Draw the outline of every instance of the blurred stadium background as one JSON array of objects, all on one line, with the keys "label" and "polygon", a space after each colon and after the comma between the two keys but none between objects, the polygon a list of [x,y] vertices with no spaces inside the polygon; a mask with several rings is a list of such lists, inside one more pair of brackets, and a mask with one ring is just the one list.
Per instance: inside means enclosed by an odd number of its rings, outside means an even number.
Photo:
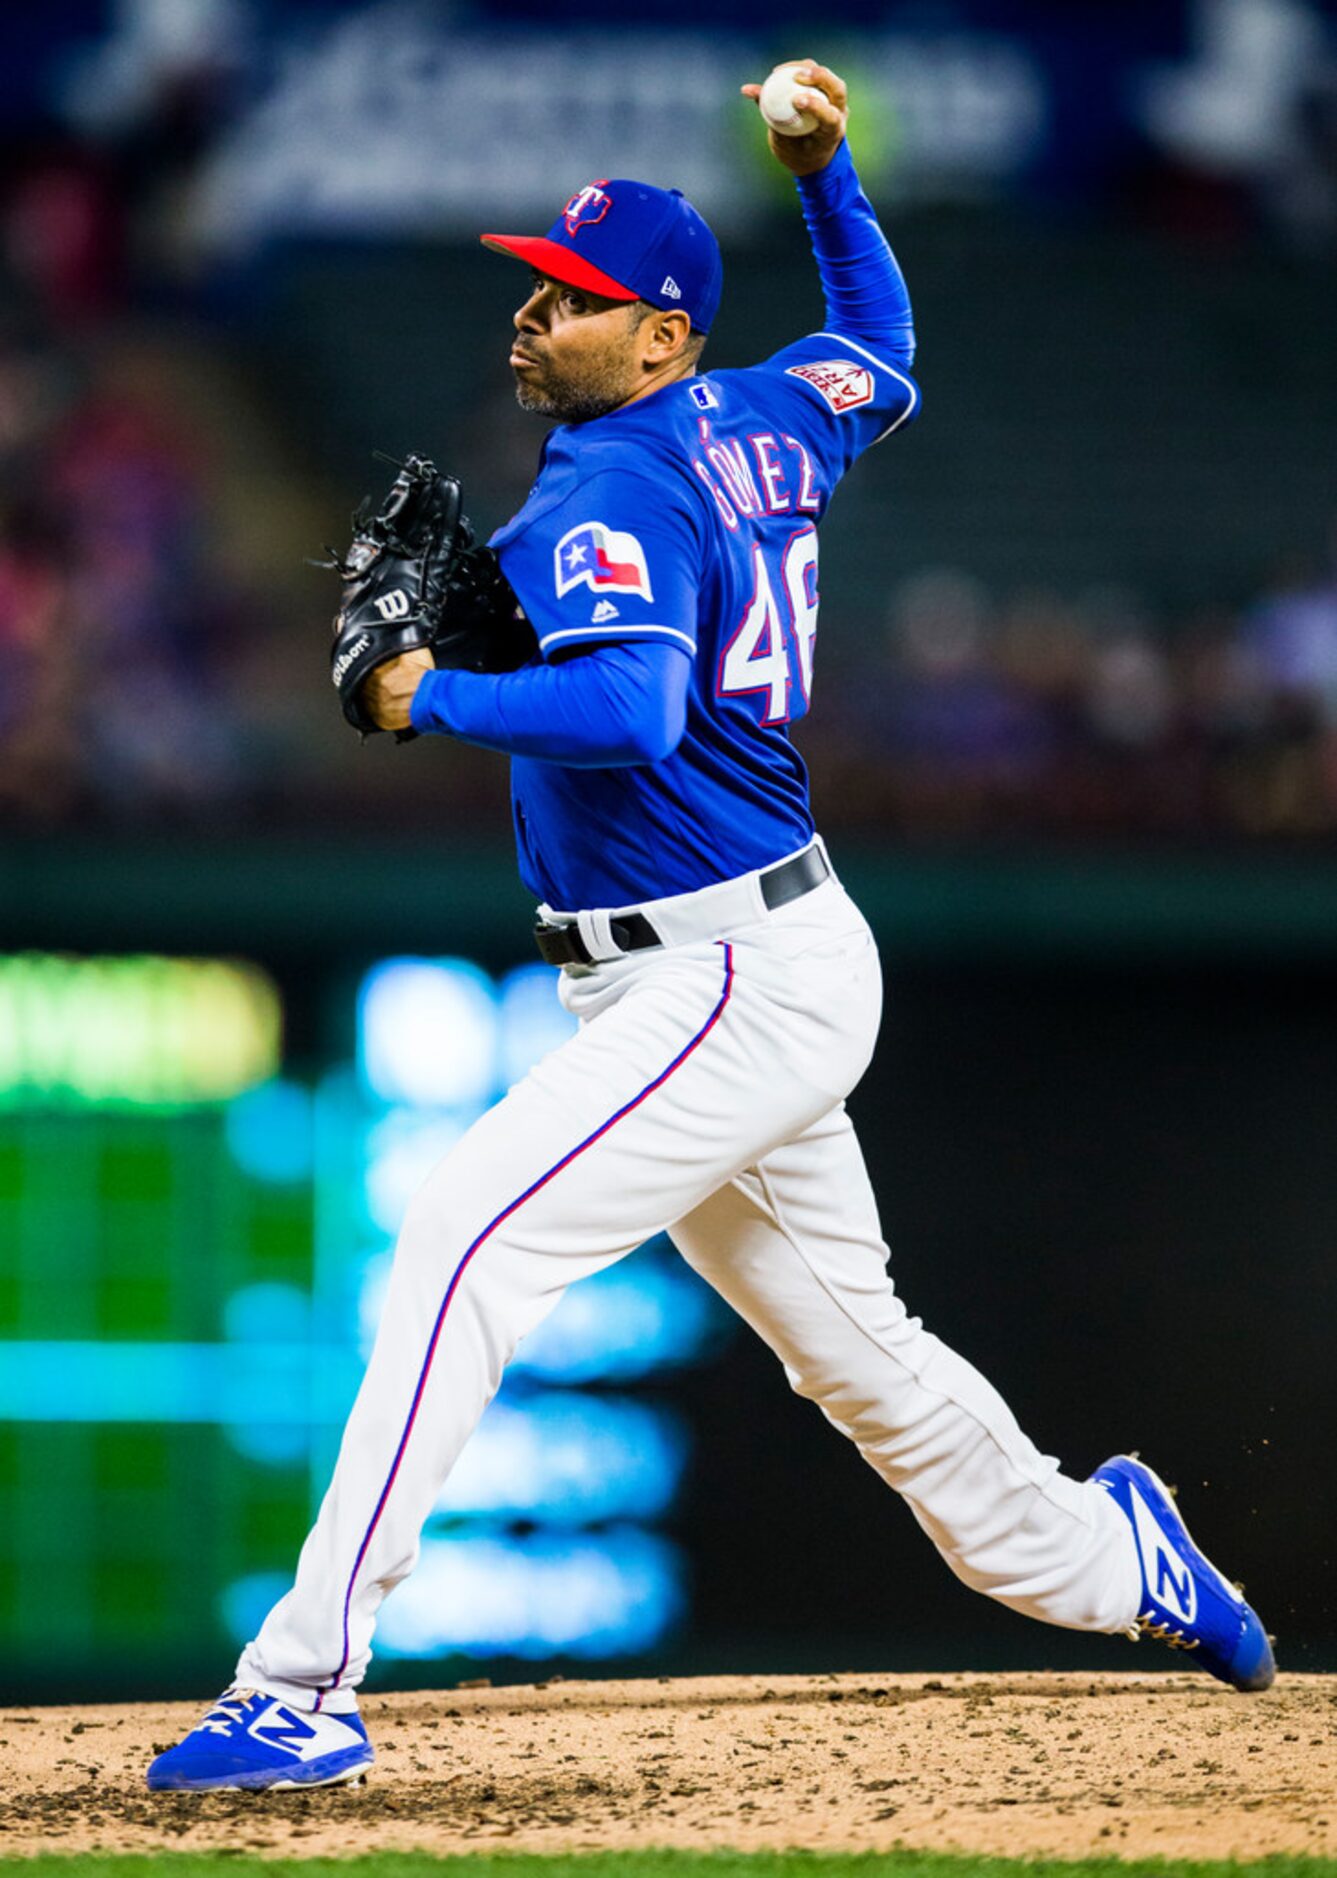
[{"label": "blurred stadium background", "polygon": [[[210,1691],[292,1566],[355,1385],[400,1207],[419,1170],[561,1032],[511,860],[503,763],[460,746],[356,747],[324,680],[330,580],[304,566],[380,476],[369,451],[425,448],[464,476],[474,518],[490,530],[524,497],[539,435],[513,405],[503,342],[517,281],[475,242],[481,227],[541,228],[590,175],[639,174],[686,188],[725,241],[726,301],[705,363],[744,363],[816,323],[821,308],[797,213],[734,89],[781,57],[815,51],[852,82],[855,154],[911,281],[925,420],[851,476],[824,528],[819,704],[800,732],[824,833],[884,944],[890,992],[881,1054],[855,1102],[907,1299],[996,1378],[1038,1440],[1076,1470],[1135,1444],[1181,1484],[1196,1531],[1247,1578],[1291,1668],[1337,1667],[1332,1586],[1337,1040],[1337,13],[1310,0],[1130,0],[1070,9],[1028,0],[890,0],[878,7],[686,0],[652,29],[616,5],[293,0],[50,0],[6,19],[0,183],[0,1647],[9,1697]],[[829,1669],[1124,1664],[1115,1646],[1029,1627],[948,1581],[910,1520],[661,1244],[571,1296],[528,1346],[434,1515],[420,1573],[387,1607],[376,1677],[433,1682],[580,1669]]]}]

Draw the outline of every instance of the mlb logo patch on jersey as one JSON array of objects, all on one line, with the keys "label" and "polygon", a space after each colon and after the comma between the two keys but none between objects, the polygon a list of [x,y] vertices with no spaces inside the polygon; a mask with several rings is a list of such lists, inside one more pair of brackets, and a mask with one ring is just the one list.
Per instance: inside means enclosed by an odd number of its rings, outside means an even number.
[{"label": "mlb logo patch on jersey", "polygon": [[846,360],[832,360],[796,365],[786,368],[786,374],[802,379],[817,391],[837,415],[870,404],[874,396],[873,376],[867,368]]},{"label": "mlb logo patch on jersey", "polygon": [[558,543],[554,551],[554,567],[557,598],[561,597],[578,585],[584,584],[597,593],[618,592],[638,595],[650,602],[653,598],[644,550],[634,534],[610,529],[600,522],[590,521],[569,530]]}]

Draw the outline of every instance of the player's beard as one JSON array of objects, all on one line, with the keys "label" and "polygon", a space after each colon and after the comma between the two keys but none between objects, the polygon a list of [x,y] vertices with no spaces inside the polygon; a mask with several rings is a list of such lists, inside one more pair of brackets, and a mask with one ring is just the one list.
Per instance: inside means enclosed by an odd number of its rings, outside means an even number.
[{"label": "player's beard", "polygon": [[550,358],[537,359],[531,369],[516,374],[516,399],[523,410],[564,423],[577,424],[601,417],[627,403],[635,387],[630,345],[626,354],[608,348],[581,362],[579,376],[560,370]]}]

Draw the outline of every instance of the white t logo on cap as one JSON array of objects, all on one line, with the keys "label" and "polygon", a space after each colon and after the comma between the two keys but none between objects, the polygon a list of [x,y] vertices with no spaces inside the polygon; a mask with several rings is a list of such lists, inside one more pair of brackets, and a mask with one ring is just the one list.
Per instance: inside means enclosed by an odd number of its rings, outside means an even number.
[{"label": "white t logo on cap", "polygon": [[590,226],[602,220],[612,207],[612,199],[605,191],[603,184],[607,179],[586,185],[569,199],[563,211],[563,220],[569,235],[575,236],[582,227]]}]

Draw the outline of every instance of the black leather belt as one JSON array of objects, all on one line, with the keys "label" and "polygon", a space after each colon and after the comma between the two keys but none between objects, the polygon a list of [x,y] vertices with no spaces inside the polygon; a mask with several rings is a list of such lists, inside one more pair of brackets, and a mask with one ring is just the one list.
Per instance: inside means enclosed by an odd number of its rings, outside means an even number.
[{"label": "black leather belt", "polygon": [[[827,879],[831,870],[821,849],[814,846],[760,874],[761,895],[768,910],[773,910],[806,894]],[[534,930],[535,943],[545,962],[555,965],[594,963],[576,924],[551,924],[539,921]],[[631,952],[661,945],[662,939],[644,913],[631,912],[609,920],[610,937],[622,952]]]}]

